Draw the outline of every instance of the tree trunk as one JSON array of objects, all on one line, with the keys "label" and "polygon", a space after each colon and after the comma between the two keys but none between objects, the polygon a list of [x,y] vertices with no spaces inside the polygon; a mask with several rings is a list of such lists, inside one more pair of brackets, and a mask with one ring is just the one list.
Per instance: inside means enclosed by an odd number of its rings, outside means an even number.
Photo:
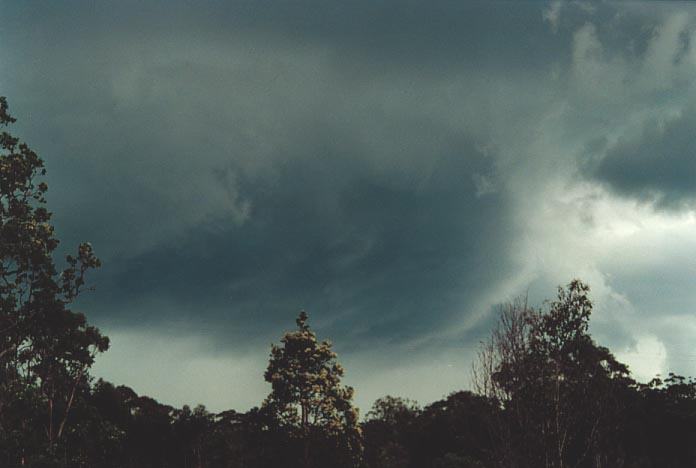
[{"label": "tree trunk", "polygon": [[308,419],[309,417],[307,405],[302,404],[302,419],[303,443],[303,468],[311,468],[310,449],[309,429],[308,424]]}]

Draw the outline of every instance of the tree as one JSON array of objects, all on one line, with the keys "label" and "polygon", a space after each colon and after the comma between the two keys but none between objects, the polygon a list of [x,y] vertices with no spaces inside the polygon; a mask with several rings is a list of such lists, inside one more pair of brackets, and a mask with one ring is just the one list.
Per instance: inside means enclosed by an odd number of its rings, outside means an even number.
[{"label": "tree", "polygon": [[437,466],[472,466],[484,466],[482,462],[490,458],[491,448],[491,421],[495,413],[495,407],[488,398],[465,391],[450,393],[445,399],[433,403],[424,408],[418,419],[418,429],[412,466],[429,466],[433,463]]},{"label": "tree", "polygon": [[489,341],[483,344],[474,373],[477,390],[499,404],[501,408],[497,429],[500,446],[500,464],[509,467],[545,467],[562,468],[570,466],[611,466],[612,462],[608,458],[610,439],[620,406],[619,395],[632,384],[627,367],[616,360],[609,350],[595,344],[587,331],[592,305],[588,295],[589,287],[576,279],[565,288],[559,288],[557,298],[545,310],[528,308],[526,301],[519,300],[502,308],[500,320]]},{"label": "tree", "polygon": [[419,441],[417,440],[420,435],[416,431],[416,422],[421,412],[420,408],[416,402],[405,398],[388,396],[375,400],[362,426],[365,442],[365,461],[368,467],[392,468],[406,467],[411,464],[412,457],[410,452],[413,447],[418,445]]},{"label": "tree", "polygon": [[630,404],[621,423],[620,440],[623,455],[628,459],[627,466],[666,466],[678,468],[694,467],[696,462],[696,380],[670,373],[665,379],[655,378],[646,384],[638,384],[633,392],[629,393],[627,399]]},{"label": "tree", "polygon": [[434,402],[422,409],[411,400],[389,396],[377,399],[362,425],[365,439],[365,463],[366,467],[383,468],[392,467],[396,468],[445,467],[484,467],[492,450],[490,432],[490,421],[495,411],[495,407],[488,398],[464,390],[448,395],[445,399]]},{"label": "tree", "polygon": [[[88,371],[94,360],[95,354],[108,349],[108,339],[100,334],[99,330],[87,324],[84,315],[70,310],[69,306],[84,289],[86,271],[101,266],[89,243],[80,244],[76,256],[67,255],[65,268],[59,272],[53,258],[59,242],[55,237],[50,213],[46,208],[47,183],[39,179],[47,173],[42,159],[24,143],[4,131],[0,135],[0,439],[9,440],[19,434],[27,440],[35,440],[38,427],[43,429],[45,447],[52,453],[65,434],[71,412],[77,401],[88,389]],[[6,127],[16,120],[9,115],[6,98],[0,96],[0,126]],[[13,462],[26,463],[24,446],[18,453],[6,454]],[[17,416],[16,407],[33,418],[22,423],[12,419]],[[45,408],[39,412],[37,405]]]},{"label": "tree", "polygon": [[202,468],[206,465],[205,461],[209,455],[205,451],[205,438],[211,430],[213,425],[213,415],[210,414],[203,405],[198,405],[192,410],[188,405],[184,405],[182,409],[175,411],[175,417],[172,428],[177,445],[177,449],[182,452],[181,456],[184,468]]},{"label": "tree", "polygon": [[366,418],[369,421],[379,421],[390,426],[405,426],[412,423],[421,412],[419,405],[414,401],[407,398],[396,397],[388,395],[377,399],[373,404],[371,410],[367,413]]},{"label": "tree", "polygon": [[253,408],[245,413],[239,413],[233,410],[228,410],[216,415],[213,425],[207,437],[207,446],[210,453],[209,462],[210,468],[261,468],[287,465],[287,459],[283,458],[280,450],[284,441],[277,431],[271,430],[272,422],[265,409]]},{"label": "tree", "polygon": [[[316,336],[307,323],[308,315],[302,311],[296,321],[298,329],[285,334],[280,345],[273,345],[265,378],[272,386],[272,391],[263,404],[274,416],[281,427],[289,431],[292,437],[302,441],[302,466],[310,467],[324,448],[336,454],[343,453],[348,457],[345,463],[356,464],[362,450],[361,434],[358,424],[358,410],[351,405],[354,392],[351,387],[340,385],[345,370],[336,360],[337,356],[328,341],[318,342]],[[333,456],[333,466],[337,466],[338,457]]]}]

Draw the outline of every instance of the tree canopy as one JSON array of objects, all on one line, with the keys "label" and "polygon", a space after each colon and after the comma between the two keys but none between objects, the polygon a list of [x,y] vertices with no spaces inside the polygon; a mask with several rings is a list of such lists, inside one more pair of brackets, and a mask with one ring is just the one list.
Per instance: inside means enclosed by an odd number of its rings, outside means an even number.
[{"label": "tree canopy", "polygon": [[[24,143],[4,130],[0,135],[0,427],[1,438],[0,456],[9,462],[27,463],[34,456],[52,458],[72,427],[69,418],[81,394],[87,391],[88,371],[94,360],[95,354],[107,350],[109,342],[96,328],[88,325],[83,314],[71,310],[69,306],[84,289],[86,271],[101,266],[88,243],[79,245],[76,255],[67,255],[64,270],[59,271],[54,261],[54,254],[59,242],[54,235],[50,212],[46,208],[47,183],[40,178],[46,173],[42,159]],[[16,121],[9,113],[6,98],[0,98],[0,126],[6,127]]]},{"label": "tree canopy", "polygon": [[270,360],[264,378],[272,385],[272,391],[264,403],[264,407],[268,409],[282,427],[294,437],[302,440],[303,447],[302,462],[305,467],[313,466],[317,451],[323,449],[348,455],[350,465],[358,462],[362,448],[357,409],[352,406],[353,388],[341,385],[344,369],[337,361],[330,342],[326,341],[319,342],[308,324],[308,316],[303,310],[296,320],[297,330],[284,334],[280,345],[272,345]]}]

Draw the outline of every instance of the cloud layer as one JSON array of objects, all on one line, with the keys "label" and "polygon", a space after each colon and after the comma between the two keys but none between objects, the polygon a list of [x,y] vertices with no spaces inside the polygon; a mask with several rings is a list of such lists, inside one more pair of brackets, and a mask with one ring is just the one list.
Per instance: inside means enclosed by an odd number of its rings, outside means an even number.
[{"label": "cloud layer", "polygon": [[[193,7],[183,4],[53,6],[2,4],[8,18],[0,31],[0,91],[8,96],[21,134],[46,159],[58,229],[67,246],[88,238],[101,253],[106,266],[93,278],[98,290],[80,304],[114,340],[114,348],[98,362],[97,372],[173,403],[201,401],[217,409],[249,406],[263,399],[262,371],[269,344],[291,325],[298,309],[306,308],[320,334],[334,339],[363,406],[388,391],[431,401],[466,384],[469,358],[492,322],[491,306],[527,291],[535,301],[553,295],[555,285],[579,276],[592,284],[596,306],[594,334],[629,362],[641,377],[668,369],[690,374],[693,363],[683,348],[695,335],[682,324],[693,321],[696,295],[691,292],[696,250],[694,138],[694,10],[686,4],[524,4],[388,2],[240,2]],[[192,374],[205,390],[198,394],[190,386]]]}]

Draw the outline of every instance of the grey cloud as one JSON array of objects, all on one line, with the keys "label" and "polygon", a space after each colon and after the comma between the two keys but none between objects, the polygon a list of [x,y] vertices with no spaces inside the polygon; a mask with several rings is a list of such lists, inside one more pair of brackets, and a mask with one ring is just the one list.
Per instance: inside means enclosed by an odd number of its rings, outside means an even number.
[{"label": "grey cloud", "polygon": [[[196,225],[229,221],[231,227],[245,223],[255,211],[254,195],[241,191],[237,181],[245,177],[260,184],[278,177],[278,169],[289,160],[317,161],[328,159],[332,168],[322,175],[335,178],[356,160],[384,178],[421,184],[439,164],[442,141],[470,137],[484,143],[490,138],[487,73],[463,72],[448,77],[432,60],[431,51],[419,47],[437,47],[467,56],[466,48],[476,47],[474,26],[493,11],[484,4],[461,10],[454,17],[445,5],[432,11],[416,4],[387,18],[364,5],[354,7],[356,15],[365,17],[363,24],[343,14],[343,7],[316,9],[298,7],[294,14],[285,15],[263,4],[255,7],[241,3],[220,14],[231,22],[220,25],[211,13],[192,12],[187,24],[184,6],[152,19],[152,26],[144,29],[142,11],[108,13],[109,9],[99,5],[92,13],[56,11],[56,18],[39,17],[42,33],[6,51],[7,72],[2,79],[11,85],[8,94],[19,96],[14,107],[25,112],[23,131],[49,165],[56,220],[69,245],[90,238],[108,259],[139,254],[161,243],[177,244]],[[396,58],[399,46],[408,48],[412,56],[397,71],[381,69],[379,54]],[[462,174],[463,179],[478,178],[480,192],[492,192],[492,167],[481,173]],[[524,9],[525,20],[539,26],[539,38],[546,33],[539,11]],[[360,42],[373,37],[375,45],[357,53],[338,52],[343,47],[361,48]],[[507,52],[505,34],[494,33],[486,41]],[[449,18],[467,23],[441,32],[437,25]],[[389,27],[408,38],[407,45],[390,37]],[[473,64],[450,57],[453,66],[469,70]],[[60,41],[49,42],[48,35],[66,27]],[[166,29],[183,23],[187,26],[177,36]],[[532,46],[519,51],[545,56]],[[68,21],[79,21],[80,28],[67,29]],[[338,27],[327,27],[323,14]],[[381,33],[376,24],[390,24]],[[15,41],[22,33],[6,34]],[[506,16],[505,24],[513,24],[513,16]],[[438,39],[440,34],[452,34],[451,38]],[[487,61],[495,67],[499,59]]]},{"label": "grey cloud", "polygon": [[620,194],[637,198],[655,204],[659,207],[677,209],[692,205],[696,197],[696,141],[693,137],[693,130],[696,126],[696,113],[691,107],[681,116],[663,121],[652,120],[645,125],[640,135],[634,138],[625,138],[606,149],[606,153],[592,168],[592,175]]},{"label": "grey cloud", "polygon": [[[505,204],[497,194],[478,196],[472,173],[489,171],[489,160],[461,143],[452,147],[425,180],[400,180],[372,174],[358,165],[345,165],[338,174],[333,161],[288,162],[271,183],[260,181],[242,183],[242,191],[255,201],[248,220],[236,228],[221,223],[199,226],[174,246],[164,245],[109,267],[112,275],[92,299],[122,312],[111,317],[116,324],[147,322],[151,320],[186,320],[186,314],[196,322],[222,323],[218,331],[224,335],[233,328],[248,336],[271,328],[282,329],[298,309],[304,307],[326,322],[332,336],[405,341],[434,331],[471,307],[473,302],[508,266],[503,245],[509,233],[503,223]],[[150,319],[139,310],[129,311],[129,297],[166,297],[179,308],[160,310]]]},{"label": "grey cloud", "polygon": [[[122,44],[106,34],[88,47],[73,44],[59,55],[48,54],[36,44],[25,45],[41,59],[30,66],[26,80],[14,81],[21,107],[42,109],[23,129],[38,136],[37,148],[49,161],[58,224],[70,242],[79,234],[105,250],[105,268],[96,276],[97,293],[83,302],[97,322],[123,327],[182,320],[215,330],[221,338],[236,330],[241,338],[286,326],[289,316],[302,306],[323,315],[333,334],[404,342],[437,331],[471,309],[509,268],[505,253],[510,227],[504,223],[508,195],[498,176],[495,150],[487,150],[486,120],[485,75],[464,73],[449,77],[426,71],[433,63],[426,51],[416,49],[409,63],[421,63],[424,69],[405,74],[384,71],[368,56],[350,55],[351,66],[338,59],[330,44],[318,40],[283,43],[263,38],[263,28],[231,42],[224,31],[198,37],[186,30],[183,38],[127,37]],[[414,12],[396,20],[416,26]],[[14,63],[23,64],[21,55],[9,53]]]},{"label": "grey cloud", "polygon": [[[195,353],[257,352],[289,326],[298,308],[307,308],[320,331],[358,362],[355,348],[370,344],[406,367],[416,352],[423,356],[415,373],[423,371],[438,345],[446,355],[478,340],[491,322],[490,305],[534,286],[533,297],[547,297],[574,267],[606,281],[603,299],[613,287],[640,301],[643,297],[625,283],[632,277],[610,263],[596,264],[595,248],[582,243],[584,235],[604,230],[607,216],[595,216],[600,196],[572,199],[579,186],[599,183],[626,197],[658,197],[663,206],[675,207],[692,199],[689,129],[692,110],[660,129],[646,118],[682,111],[692,90],[693,52],[688,6],[562,2],[554,11],[543,3],[437,2],[274,2],[257,0],[196,5],[172,2],[64,4],[3,3],[4,20],[0,35],[0,84],[19,120],[18,130],[49,164],[50,199],[61,237],[69,245],[89,238],[106,260],[94,279],[97,291],[80,302],[93,321],[134,341],[141,330],[204,337]],[[599,333],[621,345],[631,340],[624,315]]]}]

